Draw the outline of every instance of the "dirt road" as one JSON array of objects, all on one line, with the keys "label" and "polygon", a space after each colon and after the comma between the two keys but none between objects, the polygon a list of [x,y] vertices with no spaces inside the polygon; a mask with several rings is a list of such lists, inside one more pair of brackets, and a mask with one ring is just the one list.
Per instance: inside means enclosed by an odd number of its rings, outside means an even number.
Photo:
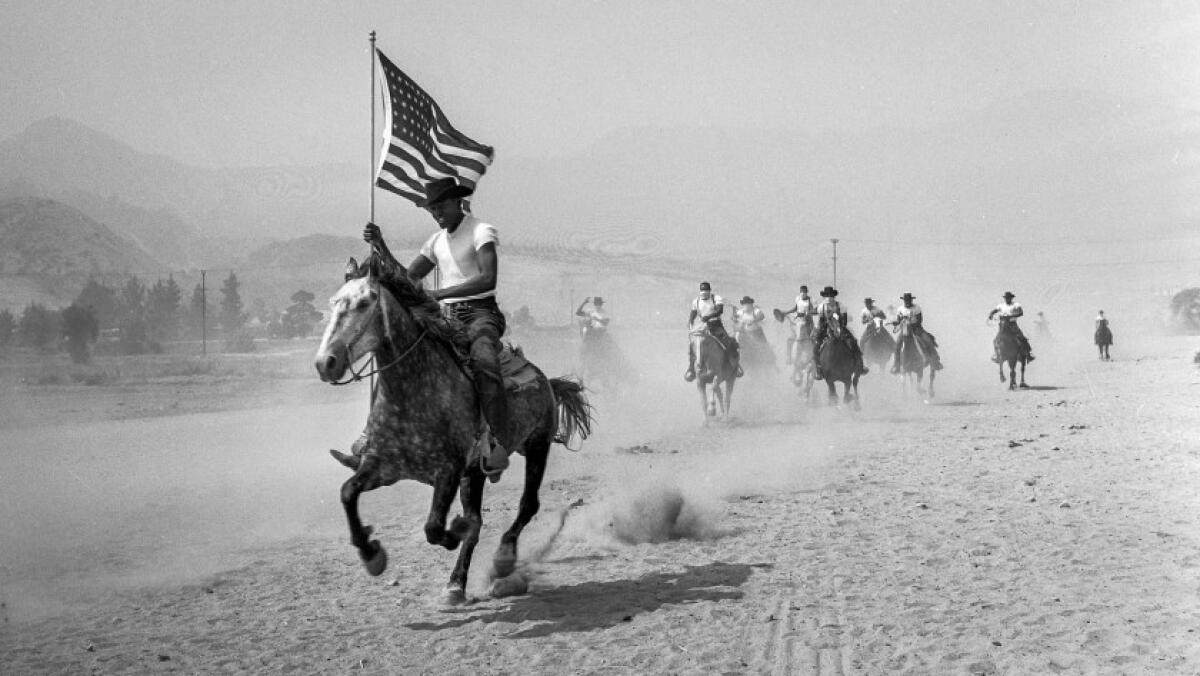
[{"label": "dirt road", "polygon": [[[142,553],[195,540],[196,567],[166,555],[156,574],[128,561],[119,584],[75,566],[95,555],[116,556],[102,538],[80,536],[84,551],[60,544],[47,561],[63,567],[31,587],[14,573],[29,557],[8,557],[2,592],[10,602],[57,579],[65,591],[35,614],[7,606],[0,648],[5,673],[773,673],[782,674],[977,673],[1200,673],[1200,398],[1187,341],[1162,338],[1138,358],[1102,363],[1079,357],[1038,372],[1037,389],[1009,393],[982,367],[976,375],[946,376],[940,397],[930,405],[900,398],[889,378],[864,379],[862,414],[800,408],[788,392],[740,392],[734,423],[701,429],[693,390],[672,382],[649,415],[644,399],[597,397],[599,432],[578,454],[555,450],[538,517],[522,542],[533,587],[527,596],[484,599],[486,561],[515,510],[517,471],[490,489],[470,591],[476,601],[453,609],[436,604],[454,555],[425,544],[421,529],[429,489],[409,484],[368,494],[362,511],[390,552],[391,567],[380,578],[367,577],[347,541],[335,493],[345,471],[321,456],[328,438],[346,439],[358,414],[345,403],[313,404],[282,425],[256,410],[85,425],[73,431],[119,455],[122,478],[156,456],[195,479],[140,510],[128,507],[66,522],[103,530],[149,519],[171,537],[133,536]],[[5,477],[20,465],[25,498],[4,503],[6,511],[46,499],[81,509],[70,491],[37,497],[38,471],[64,472],[63,462],[15,464],[5,455]],[[123,449],[112,447],[130,429],[105,425],[150,425],[156,443]],[[219,464],[180,460],[215,444],[193,441],[221,429]],[[9,430],[2,445],[57,443],[55,433]],[[4,532],[4,548],[27,539],[39,516],[23,511],[23,525]],[[567,506],[581,498],[551,549],[538,557]],[[280,437],[308,450],[284,455],[264,441]],[[263,533],[261,538],[222,538],[229,528]],[[196,505],[223,500],[232,504],[197,516]],[[138,499],[140,482],[112,483]],[[243,490],[261,482],[261,498],[246,498]]]}]

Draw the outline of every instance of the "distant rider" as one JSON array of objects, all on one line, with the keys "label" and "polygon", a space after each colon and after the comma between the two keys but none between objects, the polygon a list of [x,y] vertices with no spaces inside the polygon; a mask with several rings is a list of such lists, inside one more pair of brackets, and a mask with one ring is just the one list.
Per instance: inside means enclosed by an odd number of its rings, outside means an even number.
[{"label": "distant rider", "polygon": [[876,306],[873,298],[868,297],[864,299],[864,307],[860,313],[862,324],[866,326],[860,339],[860,347],[864,346],[877,331],[883,330],[883,323],[886,322],[887,316],[884,311]]},{"label": "distant rider", "polygon": [[787,364],[792,364],[794,360],[794,351],[796,343],[804,337],[811,337],[814,327],[814,318],[816,314],[816,307],[809,295],[809,291],[807,285],[801,285],[799,295],[795,298],[793,307],[785,312],[775,311],[776,320],[783,322],[789,315],[796,315],[790,322],[791,334],[788,339],[787,348]]},{"label": "distant rider", "polygon": [[[684,378],[690,383],[696,376],[695,368],[697,355],[695,336],[706,332],[715,338],[728,355],[731,363],[736,368],[737,376],[743,375],[741,368],[737,341],[727,333],[722,322],[722,317],[724,310],[724,299],[712,292],[710,282],[700,282],[699,295],[692,301],[688,319],[689,337],[689,365]],[[700,324],[695,323],[699,318]]]},{"label": "distant rider", "polygon": [[[583,319],[581,320],[583,333],[584,342],[599,340],[605,337],[610,318],[604,307],[605,303],[602,297],[586,297],[577,310],[575,314]],[[585,311],[585,307],[590,303],[592,307]]]},{"label": "distant rider", "polygon": [[[1034,358],[1030,343],[1015,321],[1023,315],[1023,310],[1019,303],[1015,302],[1015,294],[1006,291],[1003,295],[1004,301],[988,313],[988,320],[998,315],[1001,323],[1001,330],[1008,329],[1016,336],[1020,349],[1026,356],[1027,361],[1032,362]],[[997,337],[993,340],[994,350],[992,361],[998,364],[1001,360],[999,352],[999,331]]]},{"label": "distant rider", "polygon": [[[903,304],[896,312],[896,318],[891,323],[898,326],[902,321],[907,323],[908,329],[918,345],[920,350],[924,352],[932,370],[942,370],[943,366],[938,353],[936,340],[934,336],[925,330],[923,323],[923,312],[920,306],[914,303],[915,296],[906,291],[901,297]],[[897,340],[894,348],[892,374],[899,374],[901,369],[900,354],[903,341]]]},{"label": "distant rider", "polygon": [[850,347],[855,359],[855,366],[859,374],[866,374],[870,371],[864,364],[862,352],[858,343],[847,327],[848,318],[844,310],[835,299],[838,294],[837,290],[830,286],[826,286],[820,293],[821,297],[826,299],[818,305],[816,313],[817,319],[817,327],[813,335],[814,344],[813,349],[813,359],[815,367],[814,379],[822,380],[824,376],[819,359],[819,353],[822,345],[826,338],[830,336],[832,323],[836,321],[840,327],[846,344]]}]

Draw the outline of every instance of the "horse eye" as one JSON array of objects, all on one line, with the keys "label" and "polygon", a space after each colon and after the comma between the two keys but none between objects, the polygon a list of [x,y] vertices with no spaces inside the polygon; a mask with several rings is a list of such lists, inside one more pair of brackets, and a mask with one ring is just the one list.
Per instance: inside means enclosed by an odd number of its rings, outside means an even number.
[{"label": "horse eye", "polygon": [[371,290],[368,295],[369,300],[372,302],[376,301],[378,297],[378,292],[374,290]]}]

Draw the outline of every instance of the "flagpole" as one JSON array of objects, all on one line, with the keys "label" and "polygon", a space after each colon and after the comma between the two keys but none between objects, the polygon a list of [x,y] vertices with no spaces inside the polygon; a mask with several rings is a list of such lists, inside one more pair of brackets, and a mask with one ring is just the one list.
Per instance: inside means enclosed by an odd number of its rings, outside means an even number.
[{"label": "flagpole", "polygon": [[371,161],[370,206],[370,221],[375,222],[375,189],[376,153],[375,110],[376,73],[375,69],[376,57],[376,31],[370,31],[371,83]]},{"label": "flagpole", "polygon": [[[373,29],[369,34],[370,48],[371,70],[371,144],[370,215],[369,222],[375,223],[375,190],[376,150],[375,112],[376,73],[375,69],[376,57],[376,33]],[[376,369],[372,368],[369,385],[370,391],[370,404],[374,405],[376,394],[376,385],[374,373]],[[374,353],[372,353],[371,362],[373,367],[375,360]]]}]

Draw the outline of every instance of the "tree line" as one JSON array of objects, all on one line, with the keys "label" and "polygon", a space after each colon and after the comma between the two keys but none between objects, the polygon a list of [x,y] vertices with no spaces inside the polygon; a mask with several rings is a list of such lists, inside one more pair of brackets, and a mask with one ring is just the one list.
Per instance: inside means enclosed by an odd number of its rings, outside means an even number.
[{"label": "tree line", "polygon": [[162,352],[164,343],[182,340],[198,340],[204,337],[225,339],[227,351],[251,351],[255,337],[287,338],[311,336],[323,318],[313,305],[314,295],[306,290],[298,290],[290,298],[291,304],[282,312],[268,309],[262,301],[256,301],[251,309],[245,308],[241,295],[241,285],[235,273],[231,272],[220,285],[218,302],[214,305],[210,293],[198,282],[186,303],[180,287],[171,274],[149,286],[134,276],[114,288],[93,279],[88,282],[69,306],[54,311],[39,303],[30,302],[18,316],[8,310],[0,310],[0,354],[17,345],[48,353],[65,349],[75,362],[88,363],[94,346],[99,342],[107,350],[126,355]]}]

